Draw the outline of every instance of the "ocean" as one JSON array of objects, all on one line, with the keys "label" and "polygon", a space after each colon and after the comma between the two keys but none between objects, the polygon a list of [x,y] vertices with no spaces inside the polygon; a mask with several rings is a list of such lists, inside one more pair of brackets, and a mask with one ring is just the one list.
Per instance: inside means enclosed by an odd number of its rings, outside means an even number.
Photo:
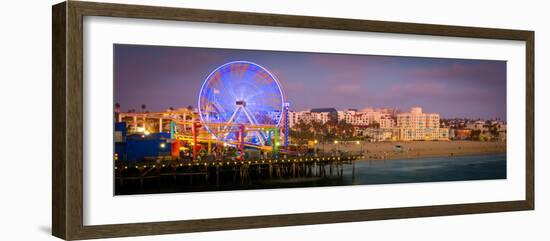
[{"label": "ocean", "polygon": [[437,157],[399,160],[359,160],[355,162],[355,167],[346,164],[339,175],[312,176],[289,178],[271,178],[259,176],[251,179],[244,183],[231,181],[231,178],[222,178],[216,185],[212,181],[206,182],[195,181],[191,184],[161,183],[160,187],[155,181],[150,185],[115,188],[117,195],[186,192],[219,191],[261,189],[285,188],[363,185],[409,183],[456,181],[506,179],[506,154],[488,154],[486,155],[478,155],[447,157]]}]

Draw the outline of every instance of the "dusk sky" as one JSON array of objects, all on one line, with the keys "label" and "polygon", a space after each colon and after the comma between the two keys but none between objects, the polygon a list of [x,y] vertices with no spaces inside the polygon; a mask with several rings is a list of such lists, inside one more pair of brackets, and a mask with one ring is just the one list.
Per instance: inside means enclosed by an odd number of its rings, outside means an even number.
[{"label": "dusk sky", "polygon": [[498,118],[506,120],[506,61],[500,61],[403,57],[268,51],[175,47],[163,47],[139,45],[114,45],[114,83],[115,87],[114,102],[120,104],[123,111],[130,109],[140,110],[140,104],[146,104],[149,111],[163,111],[170,107],[180,108],[190,105],[197,108],[198,93],[203,82],[209,73],[221,65],[230,61],[243,60],[254,62],[270,70],[279,80],[286,94],[291,110],[299,111],[312,108],[333,107],[339,110],[349,108],[360,109],[368,107],[388,107],[408,111],[413,106],[423,107],[424,112],[439,113],[442,118],[464,117],[489,119]]}]

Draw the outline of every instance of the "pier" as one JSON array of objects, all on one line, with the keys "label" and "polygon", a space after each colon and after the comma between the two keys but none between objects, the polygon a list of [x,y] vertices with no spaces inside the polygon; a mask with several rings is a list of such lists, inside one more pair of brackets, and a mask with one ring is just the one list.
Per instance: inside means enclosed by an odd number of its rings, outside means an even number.
[{"label": "pier", "polygon": [[339,156],[301,157],[282,159],[235,160],[215,161],[182,161],[158,160],[150,162],[130,163],[117,163],[114,168],[117,191],[128,189],[152,190],[171,189],[195,191],[223,190],[227,186],[239,189],[253,189],[254,183],[277,180],[289,180],[297,178],[305,179],[338,178],[343,177],[344,166],[350,165],[354,173],[355,161],[363,157],[360,155],[343,155]]}]

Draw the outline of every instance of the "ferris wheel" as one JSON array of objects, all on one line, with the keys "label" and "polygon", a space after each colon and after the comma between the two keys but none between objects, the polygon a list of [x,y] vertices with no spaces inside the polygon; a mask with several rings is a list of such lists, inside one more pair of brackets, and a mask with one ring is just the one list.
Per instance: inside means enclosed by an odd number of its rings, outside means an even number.
[{"label": "ferris wheel", "polygon": [[[241,126],[254,129],[254,127],[269,126],[278,127],[281,121],[284,105],[285,97],[279,82],[276,77],[265,68],[255,63],[247,61],[234,61],[223,64],[210,73],[204,82],[199,93],[198,109],[201,121],[215,139],[223,141],[233,141],[238,139],[237,129]],[[246,142],[261,145],[265,145],[269,140],[269,134],[256,127],[255,131],[249,131],[244,137]]]}]

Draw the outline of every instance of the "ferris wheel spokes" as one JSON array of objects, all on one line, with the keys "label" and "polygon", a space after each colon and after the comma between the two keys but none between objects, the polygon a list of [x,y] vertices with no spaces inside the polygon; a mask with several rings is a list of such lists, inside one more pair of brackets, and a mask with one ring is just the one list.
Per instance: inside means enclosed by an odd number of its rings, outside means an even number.
[{"label": "ferris wheel spokes", "polygon": [[[246,102],[244,101],[237,101],[236,103],[237,107],[234,112],[226,123],[225,122],[226,126],[222,128],[224,133],[223,141],[228,139],[230,133],[235,131],[229,131],[226,129],[232,129],[233,123],[236,118],[238,118],[238,113],[242,112],[250,124],[252,128],[253,128],[260,125],[259,124],[255,117],[250,113],[246,107]],[[251,132],[256,134],[255,135],[262,145],[265,145],[268,141],[268,139],[265,135],[265,133],[259,129]]]}]

